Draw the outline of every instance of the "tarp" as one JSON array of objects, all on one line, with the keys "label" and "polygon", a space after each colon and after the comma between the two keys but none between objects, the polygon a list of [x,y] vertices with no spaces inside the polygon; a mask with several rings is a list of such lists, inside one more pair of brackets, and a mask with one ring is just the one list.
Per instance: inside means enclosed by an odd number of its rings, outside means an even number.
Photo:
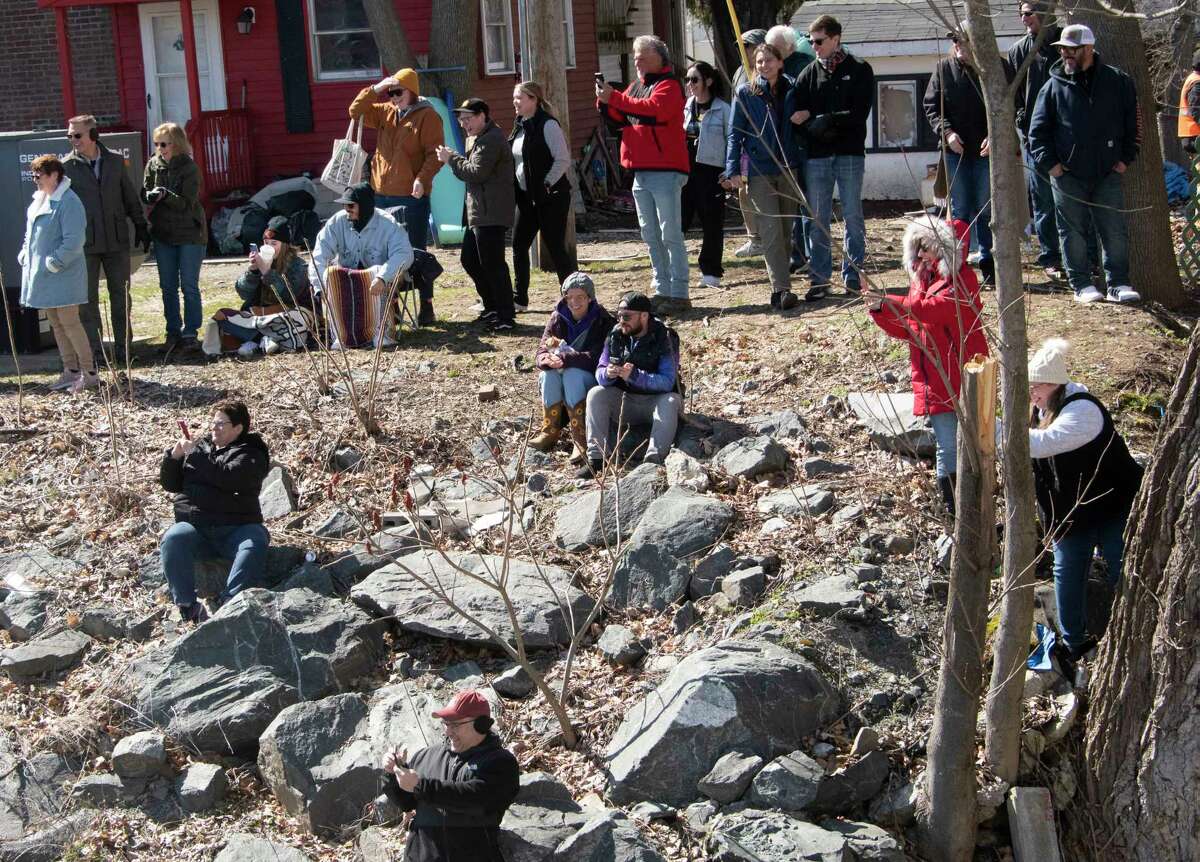
[{"label": "tarp", "polygon": [[[462,221],[465,193],[465,185],[447,166],[443,166],[434,177],[433,188],[430,198],[431,218],[435,238],[438,246],[457,245],[463,242],[465,230]],[[437,111],[442,120],[446,145],[453,147],[458,135],[458,126],[443,100],[435,97],[425,97]]]}]

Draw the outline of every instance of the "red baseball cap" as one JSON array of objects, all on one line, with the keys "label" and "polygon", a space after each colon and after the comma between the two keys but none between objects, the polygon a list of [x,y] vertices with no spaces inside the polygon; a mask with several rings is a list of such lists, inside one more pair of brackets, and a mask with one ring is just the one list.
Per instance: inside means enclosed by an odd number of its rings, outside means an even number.
[{"label": "red baseball cap", "polygon": [[446,707],[432,712],[433,717],[445,720],[461,720],[486,716],[490,716],[490,704],[476,689],[468,689],[458,693]]}]

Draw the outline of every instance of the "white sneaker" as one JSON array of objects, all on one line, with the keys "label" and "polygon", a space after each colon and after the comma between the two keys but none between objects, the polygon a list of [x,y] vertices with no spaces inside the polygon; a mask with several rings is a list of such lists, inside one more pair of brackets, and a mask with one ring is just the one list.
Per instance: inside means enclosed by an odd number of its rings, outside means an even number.
[{"label": "white sneaker", "polygon": [[69,387],[68,392],[75,395],[88,389],[98,388],[100,384],[99,376],[94,372],[82,372]]},{"label": "white sneaker", "polygon": [[970,265],[974,266],[979,264],[982,258],[981,256],[981,252],[976,251],[969,254],[967,261]]},{"label": "white sneaker", "polygon": [[700,278],[699,286],[702,288],[719,289],[721,286],[721,280],[717,276],[705,275]]},{"label": "white sneaker", "polygon": [[264,336],[260,342],[260,346],[264,353],[268,355],[273,355],[279,353],[281,349],[280,344],[272,338]]},{"label": "white sneaker", "polygon": [[1090,285],[1075,294],[1075,301],[1086,304],[1104,300],[1104,295],[1095,287]]},{"label": "white sneaker", "polygon": [[761,256],[763,252],[760,244],[751,240],[749,240],[735,251],[735,257],[744,258],[756,256]]},{"label": "white sneaker", "polygon": [[80,376],[78,372],[71,372],[64,369],[57,380],[48,387],[50,391],[63,391],[68,390],[77,379]]},{"label": "white sneaker", "polygon": [[237,354],[241,357],[245,358],[253,356],[258,351],[258,345],[252,341],[245,342],[238,347]]},{"label": "white sneaker", "polygon": [[1141,300],[1140,294],[1129,285],[1117,285],[1108,287],[1107,298],[1108,302],[1127,303],[1137,302]]}]

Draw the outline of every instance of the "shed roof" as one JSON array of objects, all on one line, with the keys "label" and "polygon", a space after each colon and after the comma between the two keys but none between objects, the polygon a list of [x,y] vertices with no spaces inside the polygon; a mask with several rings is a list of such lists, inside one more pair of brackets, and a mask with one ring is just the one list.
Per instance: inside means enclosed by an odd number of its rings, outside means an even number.
[{"label": "shed roof", "polygon": [[[843,26],[842,41],[849,46],[883,42],[898,42],[936,40],[944,38],[946,28],[934,14],[926,0],[808,0],[793,17],[791,24],[803,33],[814,19],[823,14],[833,15]],[[998,38],[1024,35],[1024,27],[1017,15],[1014,5],[1000,7],[1004,10],[993,17],[993,25]],[[955,4],[960,20],[966,11],[962,6]]]}]

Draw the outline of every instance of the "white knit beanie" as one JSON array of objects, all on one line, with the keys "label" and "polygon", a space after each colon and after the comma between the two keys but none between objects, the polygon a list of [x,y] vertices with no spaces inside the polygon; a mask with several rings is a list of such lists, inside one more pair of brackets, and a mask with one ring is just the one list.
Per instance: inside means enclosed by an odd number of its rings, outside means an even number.
[{"label": "white knit beanie", "polygon": [[1066,340],[1059,338],[1052,338],[1046,340],[1029,362],[1028,373],[1030,384],[1042,383],[1064,385],[1070,382],[1065,359],[1070,346]]}]

